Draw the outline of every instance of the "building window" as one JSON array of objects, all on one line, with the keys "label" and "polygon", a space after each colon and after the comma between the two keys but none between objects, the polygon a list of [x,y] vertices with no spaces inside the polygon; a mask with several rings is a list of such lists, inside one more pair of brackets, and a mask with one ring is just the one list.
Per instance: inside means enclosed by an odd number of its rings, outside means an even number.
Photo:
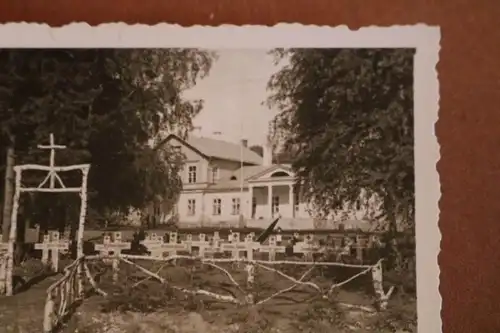
[{"label": "building window", "polygon": [[232,201],[232,215],[239,215],[240,213],[240,198],[233,198]]},{"label": "building window", "polygon": [[296,193],[294,193],[294,208],[295,212],[298,212],[299,210],[299,206],[300,200],[299,195],[296,191]]},{"label": "building window", "polygon": [[212,182],[214,183],[218,181],[219,177],[219,168],[215,166],[213,167],[212,168]]},{"label": "building window", "polygon": [[189,166],[188,169],[188,183],[196,183],[197,177],[197,167],[195,166]]},{"label": "building window", "polygon": [[256,213],[257,205],[256,197],[253,197],[252,200],[252,213],[251,218],[255,218]]},{"label": "building window", "polygon": [[219,198],[217,198],[213,200],[213,215],[221,215],[221,199]]},{"label": "building window", "polygon": [[196,203],[195,199],[188,199],[188,216],[192,216],[195,215],[196,211]]},{"label": "building window", "polygon": [[275,214],[279,214],[279,204],[280,204],[279,200],[279,196],[273,196],[272,201],[272,210],[273,218]]}]

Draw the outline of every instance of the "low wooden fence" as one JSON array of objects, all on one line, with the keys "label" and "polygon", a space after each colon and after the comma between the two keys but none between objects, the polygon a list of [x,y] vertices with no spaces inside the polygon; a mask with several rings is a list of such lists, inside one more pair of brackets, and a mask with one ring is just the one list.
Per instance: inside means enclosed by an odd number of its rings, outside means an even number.
[{"label": "low wooden fence", "polygon": [[[255,234],[247,234],[242,241],[238,233],[230,234],[227,240],[222,240],[217,233],[210,235],[201,234],[196,238],[189,234],[181,240],[177,233],[173,232],[168,235],[167,240],[152,234],[139,243],[149,251],[146,255],[122,253],[131,250],[132,242],[122,241],[120,232],[105,236],[102,243],[95,246],[100,255],[90,255],[79,258],[64,269],[64,276],[48,289],[45,309],[44,332],[50,333],[60,324],[84,298],[87,291],[92,290],[103,296],[110,294],[103,285],[103,279],[107,279],[117,285],[120,276],[124,266],[131,268],[143,275],[131,287],[135,287],[149,280],[154,280],[171,290],[193,296],[208,297],[216,301],[242,305],[259,306],[269,302],[283,294],[291,292],[300,287],[305,287],[317,297],[329,300],[337,289],[363,276],[369,276],[377,302],[376,308],[363,308],[368,311],[384,310],[393,291],[393,286],[386,292],[383,285],[382,258],[370,263],[358,263],[338,262],[339,254],[347,254],[355,242],[339,244],[331,249],[337,254],[333,260],[327,255],[330,248],[318,244],[311,235],[307,235],[292,245],[292,252],[300,256],[289,257],[282,240],[273,235],[263,244],[254,241]],[[172,267],[185,266],[190,268],[197,266],[207,267],[220,273],[238,293],[230,294],[170,282],[171,273],[162,274],[164,266]],[[321,283],[313,281],[315,269],[328,267],[347,268],[357,271],[341,281],[322,279]],[[281,284],[267,294],[260,293],[258,285],[261,278],[265,279],[266,273],[286,280],[288,285]],[[101,274],[100,281],[96,282],[93,270],[89,268],[89,263],[103,263],[111,274],[107,276]],[[53,249],[58,251],[66,246],[58,246]],[[261,259],[264,253],[268,260]],[[160,265],[159,269],[151,266]],[[301,276],[294,276],[298,271]]]}]

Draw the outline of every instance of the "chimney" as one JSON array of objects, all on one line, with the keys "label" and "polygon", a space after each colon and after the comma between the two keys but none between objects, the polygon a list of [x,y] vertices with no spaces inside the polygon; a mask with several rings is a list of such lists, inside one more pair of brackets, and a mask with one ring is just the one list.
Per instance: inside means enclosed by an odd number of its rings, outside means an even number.
[{"label": "chimney", "polygon": [[272,146],[269,144],[265,144],[263,147],[263,165],[266,166],[271,166],[272,164]]},{"label": "chimney", "polygon": [[241,145],[246,148],[248,147],[248,140],[244,139],[241,140]]}]

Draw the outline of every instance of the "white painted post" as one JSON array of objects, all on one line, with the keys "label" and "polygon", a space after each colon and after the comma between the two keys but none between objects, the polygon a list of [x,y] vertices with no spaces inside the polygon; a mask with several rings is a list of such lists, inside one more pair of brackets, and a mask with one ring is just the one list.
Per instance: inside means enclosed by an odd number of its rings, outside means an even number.
[{"label": "white painted post", "polygon": [[383,276],[382,261],[380,261],[375,265],[373,266],[372,271],[372,275],[374,290],[377,296],[379,304],[379,309],[382,311],[387,309],[388,301],[389,297],[390,297],[394,290],[394,285],[389,289],[387,293],[384,292],[383,283]]},{"label": "white painted post", "polygon": [[[8,243],[0,242],[0,293],[1,295],[4,291],[6,286],[6,273],[7,261],[8,247]],[[2,239],[2,235],[0,233],[0,239]]]}]

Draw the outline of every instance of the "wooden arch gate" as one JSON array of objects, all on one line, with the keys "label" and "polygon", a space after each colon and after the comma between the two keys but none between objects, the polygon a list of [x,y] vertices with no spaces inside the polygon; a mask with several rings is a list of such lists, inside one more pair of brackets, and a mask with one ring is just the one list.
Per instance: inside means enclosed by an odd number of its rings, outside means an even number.
[{"label": "wooden arch gate", "polygon": [[[14,262],[14,248],[17,230],[17,218],[19,207],[19,201],[21,193],[29,192],[62,193],[79,193],[81,200],[78,229],[77,234],[77,258],[83,257],[83,239],[84,227],[87,209],[87,187],[88,175],[90,168],[90,164],[85,164],[65,166],[55,166],[55,149],[66,149],[65,145],[56,145],[54,142],[54,137],[51,133],[49,145],[38,145],[38,149],[50,149],[50,161],[48,166],[33,164],[18,165],[14,167],[15,177],[15,187],[11,217],[11,224],[9,233],[7,254],[2,261],[0,269],[0,294],[11,296],[13,292],[12,278]],[[48,174],[37,187],[22,187],[22,180],[23,172],[31,170],[44,171]],[[66,187],[63,182],[59,174],[65,172],[74,171],[80,169],[82,176],[81,186],[77,187]]]}]

